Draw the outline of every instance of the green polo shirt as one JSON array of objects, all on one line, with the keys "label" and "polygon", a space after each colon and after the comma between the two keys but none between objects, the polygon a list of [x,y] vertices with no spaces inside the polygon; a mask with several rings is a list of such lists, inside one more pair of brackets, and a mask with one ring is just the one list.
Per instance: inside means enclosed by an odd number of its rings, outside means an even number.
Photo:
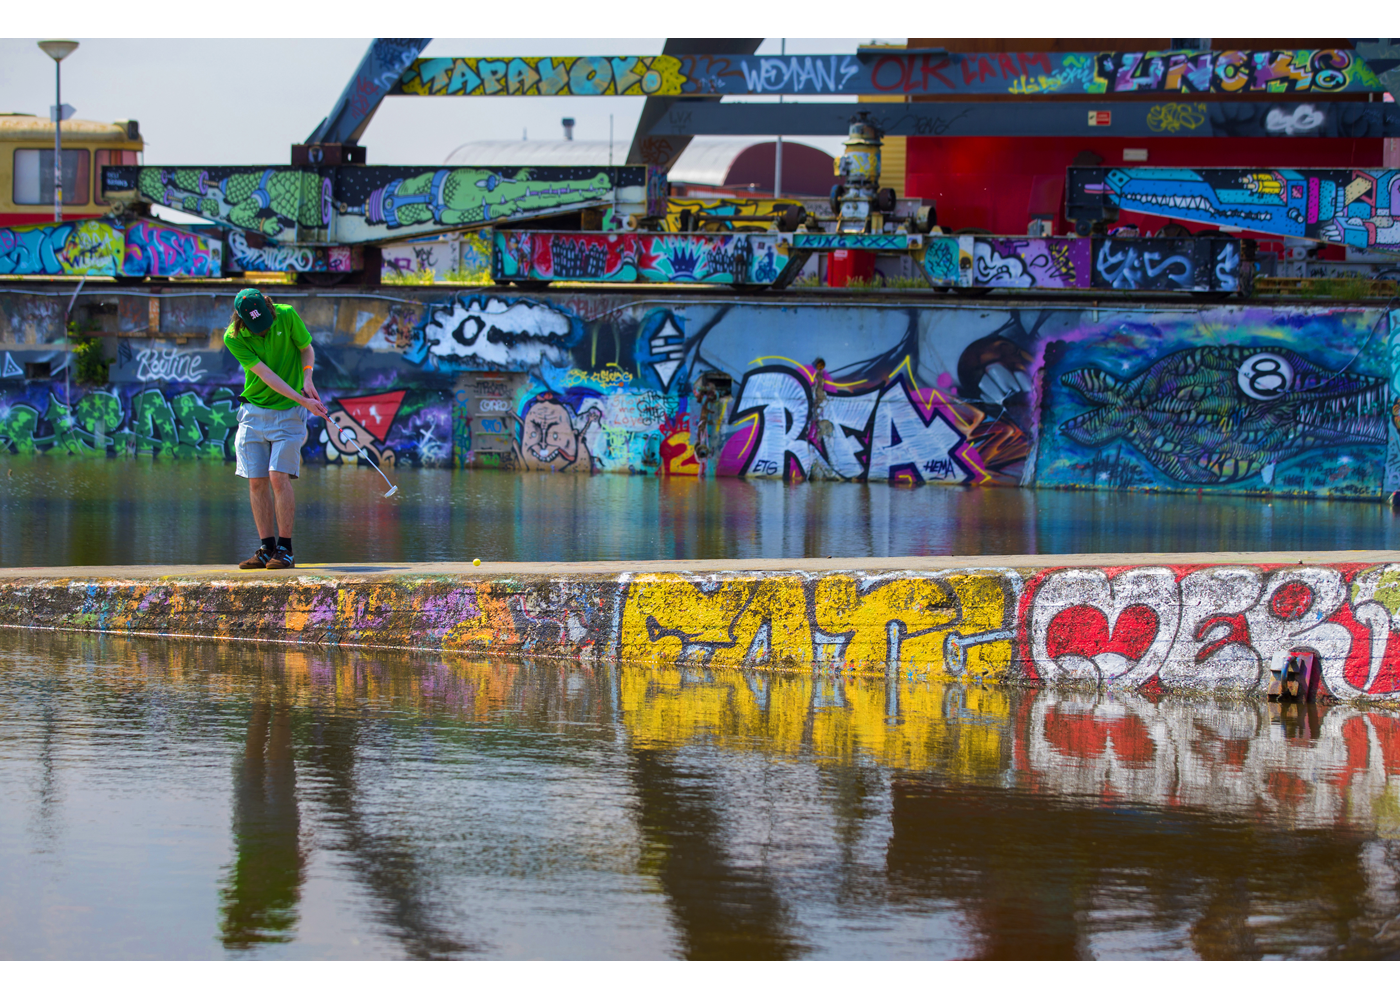
[{"label": "green polo shirt", "polygon": [[311,344],[311,334],[291,305],[274,304],[276,317],[271,327],[262,336],[245,330],[238,334],[231,324],[224,334],[225,345],[245,370],[243,395],[245,401],[257,406],[275,409],[288,409],[297,405],[294,401],[272,389],[252,369],[261,361],[299,394],[304,390],[301,350]]}]

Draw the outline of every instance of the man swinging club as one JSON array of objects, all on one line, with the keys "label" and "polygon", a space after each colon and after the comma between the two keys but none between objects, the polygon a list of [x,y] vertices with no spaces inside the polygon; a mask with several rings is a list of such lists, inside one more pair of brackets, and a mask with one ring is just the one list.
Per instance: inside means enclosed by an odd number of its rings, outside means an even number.
[{"label": "man swinging club", "polygon": [[253,555],[238,565],[240,569],[294,569],[292,538],[296,498],[291,480],[298,478],[301,465],[301,449],[308,435],[302,408],[329,422],[329,415],[313,382],[314,354],[309,330],[291,305],[275,305],[257,289],[247,288],[236,294],[232,321],[224,335],[225,344],[245,371],[236,439],[236,474],[249,480],[250,503],[261,543]]}]

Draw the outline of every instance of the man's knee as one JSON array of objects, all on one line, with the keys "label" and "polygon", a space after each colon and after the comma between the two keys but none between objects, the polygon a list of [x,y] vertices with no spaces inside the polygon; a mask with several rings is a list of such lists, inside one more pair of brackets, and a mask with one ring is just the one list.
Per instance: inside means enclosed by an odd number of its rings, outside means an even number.
[{"label": "man's knee", "polygon": [[291,477],[287,474],[271,470],[269,476],[272,490],[277,494],[292,490],[292,482]]},{"label": "man's knee", "polygon": [[270,489],[270,480],[266,477],[255,477],[248,480],[250,492],[256,494],[264,494]]}]

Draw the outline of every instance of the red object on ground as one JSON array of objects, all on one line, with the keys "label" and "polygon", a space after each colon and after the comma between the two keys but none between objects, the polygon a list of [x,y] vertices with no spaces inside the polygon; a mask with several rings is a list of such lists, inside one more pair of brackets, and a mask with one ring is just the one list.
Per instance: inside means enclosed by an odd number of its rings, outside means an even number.
[{"label": "red object on ground", "polygon": [[875,252],[866,250],[838,249],[829,252],[827,264],[827,283],[829,287],[847,287],[852,278],[868,282],[873,279],[875,266]]}]

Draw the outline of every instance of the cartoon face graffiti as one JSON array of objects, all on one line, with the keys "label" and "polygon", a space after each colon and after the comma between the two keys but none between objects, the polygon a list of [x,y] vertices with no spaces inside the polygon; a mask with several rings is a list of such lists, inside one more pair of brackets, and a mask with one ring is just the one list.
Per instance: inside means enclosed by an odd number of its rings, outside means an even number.
[{"label": "cartoon face graffiti", "polygon": [[585,432],[601,418],[601,410],[590,409],[580,416],[569,402],[552,392],[543,392],[528,401],[519,419],[520,435],[517,445],[517,458],[524,468],[539,471],[592,471],[594,459],[585,439]]},{"label": "cartoon face graffiti", "polygon": [[362,452],[382,466],[395,464],[394,451],[384,446],[388,433],[401,406],[406,391],[400,391],[335,400],[328,405],[330,420],[320,439],[326,446],[327,462],[357,461]]},{"label": "cartoon face graffiti", "polygon": [[1095,367],[1066,372],[1060,381],[1097,407],[1060,425],[1062,433],[1082,446],[1099,447],[1125,437],[1151,464],[1176,481],[1206,486],[1234,483],[1258,474],[1269,484],[1275,464],[1322,446],[1384,445],[1387,395],[1385,380],[1344,372],[1332,373],[1291,350],[1218,345],[1182,350],[1165,356],[1130,378],[1120,378]]}]

